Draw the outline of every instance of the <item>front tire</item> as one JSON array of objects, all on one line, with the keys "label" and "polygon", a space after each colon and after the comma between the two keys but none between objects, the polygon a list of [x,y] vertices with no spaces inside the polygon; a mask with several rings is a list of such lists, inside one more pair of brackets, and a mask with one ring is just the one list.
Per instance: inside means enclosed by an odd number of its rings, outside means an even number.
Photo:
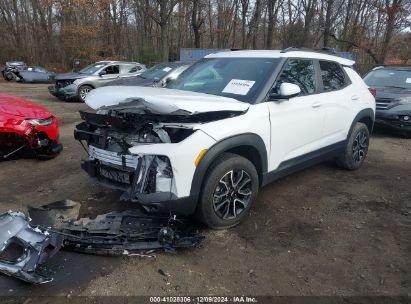
[{"label": "front tire", "polygon": [[14,81],[15,79],[15,75],[11,72],[6,72],[4,75],[4,79],[7,81]]},{"label": "front tire", "polygon": [[87,94],[94,88],[88,85],[84,85],[80,87],[78,93],[79,91],[79,97],[80,101],[85,102],[85,99],[87,95]]},{"label": "front tire", "polygon": [[197,215],[202,222],[209,227],[215,229],[220,229],[232,227],[238,224],[244,219],[256,197],[257,197],[259,184],[258,175],[255,167],[248,159],[231,153],[224,153],[213,162],[208,171],[203,185],[197,210]]},{"label": "front tire", "polygon": [[367,155],[368,151],[370,134],[367,126],[363,123],[356,123],[352,131],[349,136],[346,147],[344,152],[337,160],[337,165],[344,169],[351,170],[355,170],[361,167]]}]

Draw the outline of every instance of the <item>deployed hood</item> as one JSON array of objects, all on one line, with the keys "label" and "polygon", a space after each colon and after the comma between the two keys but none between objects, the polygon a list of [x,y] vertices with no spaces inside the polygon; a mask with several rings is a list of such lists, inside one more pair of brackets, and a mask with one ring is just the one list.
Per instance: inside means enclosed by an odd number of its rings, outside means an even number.
[{"label": "deployed hood", "polygon": [[48,110],[41,106],[31,101],[18,97],[0,93],[0,119],[3,114],[5,114],[17,116],[25,118],[40,119],[45,119],[51,117],[52,115]]},{"label": "deployed hood", "polygon": [[20,61],[8,61],[10,62],[6,62],[6,66],[11,67],[21,66],[25,66],[26,64],[24,62]]},{"label": "deployed hood", "polygon": [[55,80],[69,80],[85,78],[85,77],[90,76],[86,74],[72,73],[63,73],[65,74],[60,74],[56,75]]},{"label": "deployed hood", "polygon": [[193,115],[212,112],[244,112],[248,110],[249,104],[241,102],[235,99],[213,95],[179,90],[161,88],[145,87],[110,86],[96,89],[91,91],[87,96],[85,102],[92,108],[98,110],[108,109],[125,110],[139,114],[183,115]]}]

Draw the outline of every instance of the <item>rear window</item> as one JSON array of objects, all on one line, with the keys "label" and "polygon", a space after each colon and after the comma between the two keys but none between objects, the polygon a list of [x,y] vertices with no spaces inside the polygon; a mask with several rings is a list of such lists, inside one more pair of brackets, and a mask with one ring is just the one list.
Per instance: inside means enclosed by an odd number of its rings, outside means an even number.
[{"label": "rear window", "polygon": [[346,82],[345,75],[340,65],[334,62],[326,61],[319,61],[321,73],[321,76],[323,84],[323,88],[325,92],[334,91],[339,90],[346,86]]},{"label": "rear window", "polygon": [[403,70],[389,69],[383,68],[385,69],[380,69],[374,70],[368,73],[364,78],[365,83],[369,86],[376,87],[390,87],[401,88],[411,90],[411,70]]}]

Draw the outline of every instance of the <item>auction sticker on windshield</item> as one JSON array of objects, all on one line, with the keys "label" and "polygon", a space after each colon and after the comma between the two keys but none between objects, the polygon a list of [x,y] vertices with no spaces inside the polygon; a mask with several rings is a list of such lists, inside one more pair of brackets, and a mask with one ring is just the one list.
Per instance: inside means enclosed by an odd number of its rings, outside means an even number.
[{"label": "auction sticker on windshield", "polygon": [[255,81],[247,80],[236,79],[232,79],[226,86],[223,90],[222,92],[224,93],[228,93],[240,95],[247,95],[249,91],[252,87],[254,85]]},{"label": "auction sticker on windshield", "polygon": [[170,67],[167,67],[163,68],[163,71],[168,72],[173,68]]},{"label": "auction sticker on windshield", "polygon": [[407,78],[406,81],[406,83],[411,83],[411,78]]}]

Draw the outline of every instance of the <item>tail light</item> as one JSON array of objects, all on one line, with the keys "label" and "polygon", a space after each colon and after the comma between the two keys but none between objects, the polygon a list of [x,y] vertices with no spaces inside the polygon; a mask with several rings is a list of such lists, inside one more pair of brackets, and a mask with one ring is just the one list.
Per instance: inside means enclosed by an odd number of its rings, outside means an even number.
[{"label": "tail light", "polygon": [[372,97],[376,97],[376,94],[377,92],[375,88],[369,88],[370,93],[374,96]]}]

